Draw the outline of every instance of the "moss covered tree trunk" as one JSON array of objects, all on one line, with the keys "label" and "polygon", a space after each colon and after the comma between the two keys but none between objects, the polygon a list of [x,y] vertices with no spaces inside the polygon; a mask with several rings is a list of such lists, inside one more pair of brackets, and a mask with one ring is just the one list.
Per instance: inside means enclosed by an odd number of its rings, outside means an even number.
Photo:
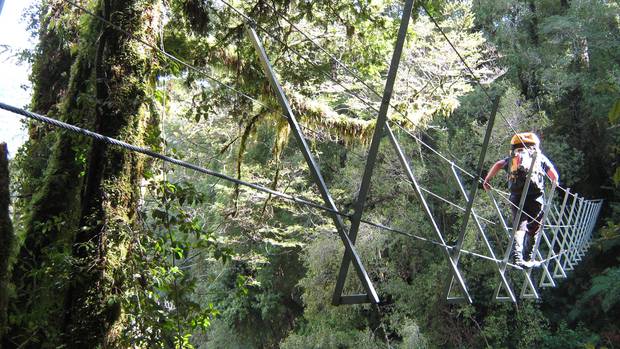
[{"label": "moss covered tree trunk", "polygon": [[[122,264],[126,254],[125,245],[133,228],[143,163],[135,154],[88,140],[63,131],[53,130],[53,142],[39,184],[32,187],[34,191],[27,209],[24,230],[25,238],[18,255],[13,276],[17,291],[11,302],[12,324],[5,342],[12,346],[44,347],[68,346],[77,347],[104,345],[114,338],[112,329],[122,312],[115,298],[125,286]],[[146,106],[147,92],[154,83],[150,57],[156,56],[134,38],[155,42],[155,34],[151,27],[156,17],[152,10],[156,1],[98,0],[92,10],[133,35],[128,35],[112,28],[97,19],[87,16],[80,21],[79,42],[76,56],[59,55],[72,61],[68,83],[56,85],[52,82],[57,72],[42,66],[55,57],[39,57],[40,67],[34,70],[35,96],[39,112],[55,106],[53,96],[46,95],[44,91],[54,91],[63,97],[56,117],[61,119],[134,144],[141,144],[148,113]],[[53,46],[59,40],[67,45],[69,39],[47,34],[41,47]],[[46,142],[43,138],[34,138],[33,147]]]},{"label": "moss covered tree trunk", "polygon": [[3,347],[1,340],[5,333],[7,324],[8,286],[8,269],[13,243],[14,245],[14,236],[12,223],[10,217],[9,207],[10,203],[9,178],[8,159],[8,151],[6,143],[0,143],[0,348]]},{"label": "moss covered tree trunk", "polygon": [[[48,136],[34,138],[29,142],[32,149],[26,162],[36,163],[40,154],[49,154],[47,161],[29,168],[26,173],[31,178],[24,180],[34,183],[30,188],[32,195],[25,212],[24,231],[24,241],[20,247],[12,276],[15,287],[15,294],[11,302],[12,321],[8,341],[16,346],[25,345],[31,346],[60,343],[60,328],[58,320],[63,315],[65,292],[73,265],[70,257],[71,243],[78,228],[79,218],[80,197],[84,166],[82,159],[86,155],[88,143],[85,139],[65,131],[40,129]],[[66,93],[57,112],[57,117],[70,123],[89,127],[94,109],[89,101],[94,99],[91,93],[92,69],[92,50],[83,49],[74,57]],[[49,86],[45,71],[38,74],[35,66],[34,76],[35,89],[35,106],[37,98],[46,99],[46,107],[53,99],[38,93],[44,90],[36,86]],[[81,38],[96,37],[100,25],[93,23],[80,33]],[[42,65],[49,58],[39,56]],[[55,42],[56,35],[45,36]],[[52,48],[40,52],[51,54]]]},{"label": "moss covered tree trunk", "polygon": [[[77,44],[78,30],[73,22],[66,21],[59,25],[57,21],[63,14],[71,10],[70,5],[60,0],[52,0],[44,3],[40,7],[38,42],[36,49],[32,68],[31,81],[33,81],[33,95],[31,103],[32,111],[55,118],[63,118],[59,104],[66,95],[69,82],[71,66],[75,58],[71,53],[70,47]],[[51,126],[34,121],[28,126],[29,139],[24,149],[24,156],[28,159],[19,163],[22,174],[20,180],[21,196],[29,197],[38,190],[46,168],[56,136]]]},{"label": "moss covered tree trunk", "polygon": [[[77,346],[99,343],[106,345],[114,343],[117,333],[115,325],[122,317],[120,295],[127,284],[123,266],[132,232],[136,230],[137,205],[139,197],[139,184],[143,171],[143,159],[137,154],[101,143],[94,142],[90,150],[82,196],[79,230],[73,244],[73,256],[76,260],[74,280],[67,293],[63,332],[66,337],[66,343]],[[95,86],[96,104],[94,128],[99,133],[135,144],[142,144],[149,114],[146,92],[154,82],[151,59],[153,54],[124,33],[109,27],[104,29],[97,43],[95,59]],[[143,40],[154,41],[155,35],[151,27],[153,15],[153,1],[103,0],[101,4],[102,16]]]}]

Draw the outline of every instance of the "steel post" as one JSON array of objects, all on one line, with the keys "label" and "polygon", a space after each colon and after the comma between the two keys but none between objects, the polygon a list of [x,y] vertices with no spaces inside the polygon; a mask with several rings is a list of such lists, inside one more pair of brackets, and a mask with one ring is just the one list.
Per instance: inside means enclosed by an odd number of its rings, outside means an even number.
[{"label": "steel post", "polygon": [[[367,196],[370,189],[370,184],[381,140],[383,136],[394,85],[398,70],[409,24],[413,7],[414,0],[406,0],[405,3],[395,46],[393,53],[380,107],[371,144],[368,153],[365,168],[357,198],[355,204],[355,210],[351,222],[351,227],[349,233],[349,237],[354,244],[356,240]],[[342,293],[348,272],[350,262],[350,258],[346,253],[342,260],[338,277],[332,299],[332,304],[336,305],[342,303],[343,299]]]},{"label": "steel post", "polygon": [[598,217],[598,212],[600,204],[600,200],[591,200],[591,208],[588,220],[584,231],[580,253],[581,257],[584,257],[589,247],[589,243],[592,232]]},{"label": "steel post", "polygon": [[579,262],[581,262],[584,255],[583,250],[587,233],[587,229],[591,220],[593,210],[594,206],[593,202],[587,199],[586,206],[586,211],[584,215],[583,223],[579,233],[578,247],[575,252],[575,259]]},{"label": "steel post", "polygon": [[[462,193],[467,201],[467,204],[458,239],[452,253],[452,258],[457,266],[467,227],[472,210],[479,184],[479,179],[482,178],[482,173],[487,150],[488,148],[490,138],[494,125],[495,118],[498,108],[499,102],[499,98],[496,98],[493,103],[491,112],[487,126],[483,143],[479,158],[476,175],[477,175],[472,184],[469,195],[462,190]],[[454,170],[454,166],[452,166],[452,170],[461,189],[463,189],[458,175]]]},{"label": "steel post", "polygon": [[575,222],[571,229],[569,236],[569,243],[566,262],[569,265],[565,267],[565,270],[570,270],[570,271],[574,270],[574,261],[573,256],[576,245],[576,235],[578,231],[580,226],[583,213],[584,203],[583,205],[584,198],[578,198],[578,207],[577,212],[575,218]]},{"label": "steel post", "polygon": [[[290,128],[296,139],[303,154],[312,176],[327,207],[337,212],[338,211],[320,171],[320,170],[312,154],[296,118],[293,112],[282,88],[276,77],[264,48],[255,31],[250,25],[246,25],[246,32],[260,58],[261,63],[268,79],[288,120]],[[344,244],[346,256],[352,260],[359,279],[366,292],[366,297],[357,297],[358,302],[366,302],[379,303],[379,298],[365,269],[358,254],[354,248],[354,244],[349,237],[346,227],[340,215],[333,213],[331,215],[339,236]]]},{"label": "steel post", "polygon": [[[569,189],[565,189],[565,194],[562,200],[561,207],[554,220],[556,226],[551,228],[553,234],[548,254],[547,255],[547,259],[553,258],[555,265],[554,270],[553,277],[567,277],[561,265],[560,260],[561,254],[557,256],[555,249],[556,245],[560,243],[559,239],[559,235],[562,228],[563,220],[565,213],[569,196]],[[560,249],[557,253],[561,253],[561,246]],[[560,274],[558,275],[558,269]],[[542,284],[542,278],[541,280],[541,286]]]},{"label": "steel post", "polygon": [[562,236],[560,255],[560,259],[562,262],[562,269],[567,272],[567,268],[568,260],[569,256],[568,256],[570,245],[570,238],[571,232],[573,228],[572,224],[576,206],[578,199],[576,195],[572,194],[573,198],[568,218],[564,228],[562,230],[563,233]]},{"label": "steel post", "polygon": [[[479,180],[482,176],[482,172],[491,134],[494,126],[495,118],[498,109],[499,101],[499,97],[493,101],[492,109],[486,129],[482,147],[479,158],[477,169],[477,177],[475,177],[470,190],[470,195],[468,195],[463,186],[459,176],[456,172],[453,164],[451,164],[451,168],[462,194],[467,202],[465,212],[458,239],[451,253],[451,258],[454,264],[458,267],[462,245],[464,240],[469,219],[473,209],[473,205],[479,184]],[[454,275],[449,275],[447,282],[446,298],[450,299],[449,295],[451,290],[451,286],[454,280]],[[477,217],[474,217],[479,228],[481,234],[489,248],[490,251],[493,252],[489,245],[486,236],[479,223]]]}]

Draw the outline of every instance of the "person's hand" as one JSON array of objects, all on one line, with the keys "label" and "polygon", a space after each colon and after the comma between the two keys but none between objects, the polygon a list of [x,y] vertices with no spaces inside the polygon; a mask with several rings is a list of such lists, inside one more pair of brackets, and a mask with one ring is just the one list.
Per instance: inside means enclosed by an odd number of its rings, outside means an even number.
[{"label": "person's hand", "polygon": [[483,182],[483,187],[485,191],[487,191],[491,189],[491,186],[487,179],[486,178]]}]

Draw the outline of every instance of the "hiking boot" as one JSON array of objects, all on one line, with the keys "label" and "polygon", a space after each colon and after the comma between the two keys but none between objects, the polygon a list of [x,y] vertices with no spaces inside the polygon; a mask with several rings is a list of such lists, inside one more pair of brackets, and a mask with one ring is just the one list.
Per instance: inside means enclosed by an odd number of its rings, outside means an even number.
[{"label": "hiking boot", "polygon": [[539,245],[542,234],[543,233],[539,232],[532,237],[531,235],[528,236],[529,244],[528,242],[529,248],[525,257],[525,259],[531,261],[535,262],[536,254],[536,250],[538,250]]},{"label": "hiking boot", "polygon": [[525,269],[535,268],[540,266],[541,264],[540,262],[528,260],[529,261],[523,261],[520,263],[514,263],[521,267]]}]

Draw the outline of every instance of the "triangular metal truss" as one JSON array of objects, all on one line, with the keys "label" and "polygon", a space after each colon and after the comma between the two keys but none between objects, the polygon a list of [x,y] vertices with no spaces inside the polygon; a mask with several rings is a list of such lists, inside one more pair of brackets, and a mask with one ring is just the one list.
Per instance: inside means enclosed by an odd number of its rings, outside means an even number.
[{"label": "triangular metal truss", "polygon": [[[483,223],[485,219],[477,214],[473,206],[498,105],[498,99],[494,102],[478,164],[477,172],[469,193],[465,189],[461,176],[463,171],[451,162],[450,167],[460,192],[467,203],[458,239],[454,246],[447,244],[425,196],[424,191],[414,174],[412,167],[387,121],[387,114],[409,23],[414,0],[406,0],[399,30],[387,78],[372,140],[368,152],[365,168],[350,225],[348,229],[329,191],[286,96],[276,76],[263,46],[251,24],[246,25],[246,32],[258,55],[266,76],[275,92],[283,112],[296,139],[325,204],[331,211],[331,216],[345,249],[331,304],[379,303],[380,299],[356,250],[355,245],[381,140],[387,136],[411,185],[415,192],[433,229],[437,244],[444,252],[451,272],[446,284],[446,299],[451,302],[473,302],[463,274],[459,267],[459,260],[462,253],[468,253],[493,262],[496,267],[500,282],[495,294],[496,301],[518,302],[508,268],[520,271],[524,279],[520,297],[538,299],[539,295],[532,276],[535,270],[525,270],[509,262],[514,240],[511,230],[515,230],[516,218],[511,229],[507,224],[504,211],[492,190],[487,193],[496,210],[500,228],[504,233],[506,245],[503,258],[498,258],[489,236],[488,226]],[[543,221],[541,246],[534,246],[535,259],[541,264],[540,287],[552,287],[556,285],[554,279],[566,277],[566,271],[571,270],[583,257],[588,248],[594,226],[602,205],[602,200],[589,201],[574,195],[567,188],[559,206],[553,199],[556,188],[554,184],[549,191]],[[476,230],[484,243],[486,253],[480,254],[462,249],[470,216],[473,217]],[[364,290],[363,294],[343,295],[343,290],[351,262]],[[499,197],[505,201],[510,202],[501,191]],[[518,211],[522,213],[522,201]],[[496,246],[503,242],[495,241]]]}]

